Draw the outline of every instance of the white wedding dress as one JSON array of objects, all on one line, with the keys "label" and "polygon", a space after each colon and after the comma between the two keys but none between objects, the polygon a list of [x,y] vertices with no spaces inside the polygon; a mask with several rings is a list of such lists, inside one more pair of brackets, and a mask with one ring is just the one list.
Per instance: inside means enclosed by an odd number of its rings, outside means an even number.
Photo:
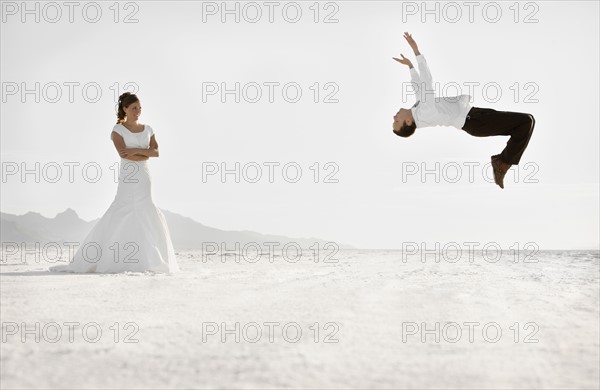
[{"label": "white wedding dress", "polygon": [[[100,273],[140,272],[150,271],[162,273],[174,273],[179,271],[168,227],[164,215],[153,203],[151,180],[148,161],[134,161],[121,158],[117,193],[111,205],[77,249],[69,264],[52,266],[48,270],[81,273],[95,272]],[[121,135],[127,148],[148,148],[154,130],[146,124],[142,132],[133,133],[121,124],[114,125],[113,131]]]}]

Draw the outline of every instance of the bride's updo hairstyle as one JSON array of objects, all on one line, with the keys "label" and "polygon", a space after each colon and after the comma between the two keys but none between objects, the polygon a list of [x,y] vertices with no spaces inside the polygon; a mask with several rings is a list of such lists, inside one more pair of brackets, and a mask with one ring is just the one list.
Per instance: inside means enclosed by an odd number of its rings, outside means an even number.
[{"label": "bride's updo hairstyle", "polygon": [[126,115],[123,109],[128,107],[132,104],[139,101],[138,97],[130,92],[126,92],[119,96],[117,118],[118,116],[117,124],[124,122]]}]

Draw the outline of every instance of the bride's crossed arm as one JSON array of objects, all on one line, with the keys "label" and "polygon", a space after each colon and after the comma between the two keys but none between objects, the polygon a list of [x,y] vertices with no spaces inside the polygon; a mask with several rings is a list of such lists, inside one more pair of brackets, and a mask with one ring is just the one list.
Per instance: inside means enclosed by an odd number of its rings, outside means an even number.
[{"label": "bride's crossed arm", "polygon": [[[112,137],[113,143],[120,157],[126,159],[134,161],[141,161],[149,159],[150,156],[143,154],[142,155],[143,151],[150,151],[150,149],[126,148],[125,143],[121,135],[113,131]],[[153,135],[152,137],[150,145],[152,148],[152,140],[155,142]],[[156,156],[158,156],[158,149],[156,145]]]},{"label": "bride's crossed arm", "polygon": [[145,149],[141,148],[135,149],[129,149],[134,151],[133,155],[138,155],[146,157],[159,157],[158,146],[156,139],[155,140],[155,135],[152,135],[150,140],[149,147],[150,148]]}]

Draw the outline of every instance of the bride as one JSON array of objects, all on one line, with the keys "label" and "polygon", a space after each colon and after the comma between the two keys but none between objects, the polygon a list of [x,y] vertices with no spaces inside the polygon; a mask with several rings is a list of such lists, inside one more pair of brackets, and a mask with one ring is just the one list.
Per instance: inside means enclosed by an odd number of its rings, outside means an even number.
[{"label": "bride", "polygon": [[141,104],[137,96],[127,91],[119,97],[118,120],[111,133],[111,138],[121,158],[118,188],[113,202],[79,247],[69,264],[52,266],[48,270],[81,273],[93,272],[100,273],[139,272],[149,271],[165,273],[174,273],[179,271],[168,227],[164,215],[154,204],[152,198],[151,177],[147,160],[151,157],[159,157],[158,146],[152,127],[138,123],[141,112]]}]

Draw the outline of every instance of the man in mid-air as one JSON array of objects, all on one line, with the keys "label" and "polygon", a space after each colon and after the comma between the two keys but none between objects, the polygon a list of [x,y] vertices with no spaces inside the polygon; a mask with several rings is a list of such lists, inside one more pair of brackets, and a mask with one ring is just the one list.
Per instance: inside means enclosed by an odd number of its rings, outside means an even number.
[{"label": "man in mid-air", "polygon": [[424,56],[420,53],[416,43],[410,34],[405,31],[404,36],[413,50],[417,60],[420,74],[415,70],[410,60],[401,55],[401,59],[393,57],[393,59],[409,67],[412,82],[418,101],[409,109],[401,108],[394,116],[393,131],[397,136],[408,137],[414,133],[416,128],[439,126],[451,126],[465,131],[472,136],[482,137],[502,135],[510,137],[505,148],[500,154],[491,156],[491,162],[493,169],[495,183],[504,189],[503,179],[511,165],[518,165],[522,155],[527,146],[535,125],[535,118],[530,114],[515,112],[499,111],[489,108],[472,107],[469,103],[471,95],[463,95],[452,97],[436,97],[432,84],[432,78]]}]

